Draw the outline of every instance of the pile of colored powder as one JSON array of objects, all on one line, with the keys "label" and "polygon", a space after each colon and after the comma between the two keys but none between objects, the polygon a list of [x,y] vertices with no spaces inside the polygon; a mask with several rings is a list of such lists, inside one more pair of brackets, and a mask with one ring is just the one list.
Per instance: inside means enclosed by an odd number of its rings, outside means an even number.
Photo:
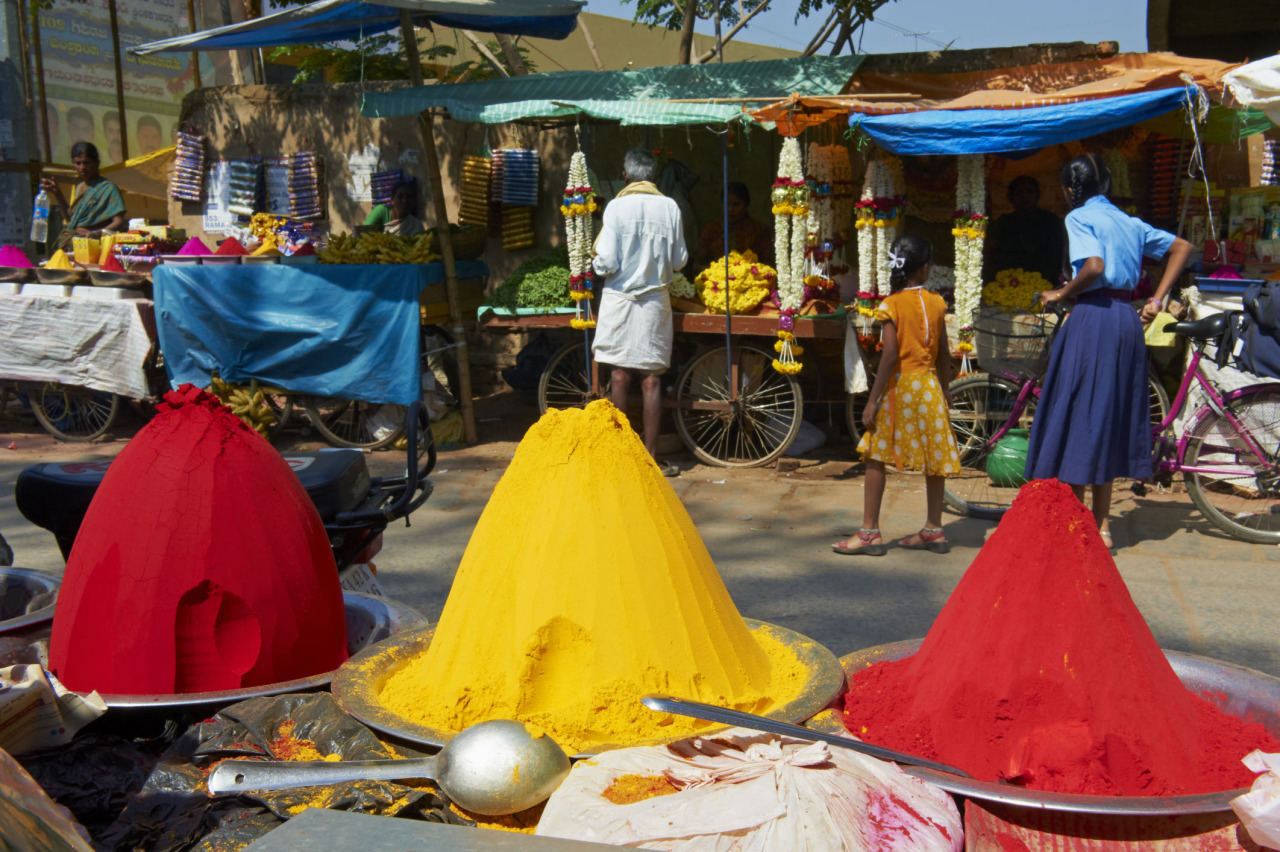
[{"label": "pile of colored powder", "polygon": [[656,797],[674,794],[680,791],[666,775],[624,774],[615,778],[612,784],[601,793],[602,797],[616,805],[630,804]]},{"label": "pile of colored powder", "polygon": [[251,256],[280,256],[283,254],[275,246],[269,243],[263,243],[251,252]]},{"label": "pile of colored powder", "polygon": [[167,394],[156,415],[113,461],[85,516],[69,558],[52,627],[50,667],[70,690],[123,694],[169,694],[233,689],[277,683],[331,671],[346,659],[345,615],[339,580],[326,532],[305,490],[282,457],[214,397],[188,384]]},{"label": "pile of colored powder", "polygon": [[205,243],[197,237],[193,236],[178,250],[176,254],[182,256],[199,256],[208,255],[211,253]]},{"label": "pile of colored powder", "polygon": [[300,245],[293,251],[290,256],[297,257],[312,256],[317,255],[313,244],[308,242]]},{"label": "pile of colored powder", "polygon": [[1254,777],[1240,760],[1256,747],[1271,753],[1280,747],[1261,727],[1228,715],[1181,685],[1134,603],[1090,515],[1064,483],[1042,479],[1026,485],[946,603],[918,652],[907,659],[873,664],[852,677],[845,704],[845,726],[865,741],[957,766],[983,780],[1003,779],[1038,790],[1094,795],[1163,796],[1223,791],[1248,786]]},{"label": "pile of colored powder", "polygon": [[121,273],[126,272],[114,254],[108,254],[106,260],[101,265],[101,271]]},{"label": "pile of colored powder", "polygon": [[220,256],[242,256],[249,253],[242,244],[234,237],[229,237],[220,244],[214,254]]},{"label": "pile of colored powder", "polygon": [[794,654],[766,628],[750,631],[730,598],[686,510],[622,414],[603,399],[582,409],[550,410],[528,431],[484,510],[463,557],[429,648],[388,675],[379,696],[389,710],[417,723],[455,731],[492,718],[514,718],[540,727],[571,754],[600,745],[690,735],[708,724],[649,711],[638,699],[655,692],[759,713],[797,697],[807,673]]},{"label": "pile of colored powder", "polygon": [[62,250],[57,250],[45,264],[45,269],[69,271],[73,269],[73,265],[68,255]]},{"label": "pile of colored powder", "polygon": [[0,246],[0,268],[32,268],[33,265],[22,250],[13,246]]}]

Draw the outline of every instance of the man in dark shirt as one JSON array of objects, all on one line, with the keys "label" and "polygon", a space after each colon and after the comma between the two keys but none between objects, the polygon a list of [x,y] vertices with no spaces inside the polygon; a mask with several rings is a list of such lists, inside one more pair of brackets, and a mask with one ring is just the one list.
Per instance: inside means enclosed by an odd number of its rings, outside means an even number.
[{"label": "man in dark shirt", "polygon": [[1065,259],[1065,231],[1061,219],[1053,213],[1038,206],[1041,194],[1038,182],[1028,174],[1014,179],[1008,186],[1008,197],[1014,209],[994,221],[988,239],[988,260],[986,280],[993,280],[996,274],[1006,269],[1019,268],[1040,273],[1052,288],[1059,284]]}]

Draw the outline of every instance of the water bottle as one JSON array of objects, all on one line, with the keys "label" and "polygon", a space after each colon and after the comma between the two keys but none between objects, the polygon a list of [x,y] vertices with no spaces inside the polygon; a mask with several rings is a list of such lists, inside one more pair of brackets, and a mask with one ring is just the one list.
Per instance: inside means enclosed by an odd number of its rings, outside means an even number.
[{"label": "water bottle", "polygon": [[50,200],[46,191],[42,188],[36,197],[34,202],[33,217],[30,235],[30,241],[38,243],[46,243],[48,235],[48,222],[50,210]]}]

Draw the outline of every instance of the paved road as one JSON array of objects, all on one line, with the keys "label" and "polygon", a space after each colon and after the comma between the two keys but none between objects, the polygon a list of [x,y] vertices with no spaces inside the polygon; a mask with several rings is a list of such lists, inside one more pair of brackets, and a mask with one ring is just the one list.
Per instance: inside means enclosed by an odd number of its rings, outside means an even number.
[{"label": "paved road", "polygon": [[[848,462],[852,449],[846,444],[822,449],[822,459],[805,460],[796,472],[714,469],[677,458],[686,471],[671,483],[692,516],[733,597],[745,615],[778,623],[812,637],[840,654],[873,645],[923,635],[994,525],[950,516],[945,519],[954,550],[948,555],[892,550],[882,559],[832,554],[828,544],[857,528],[862,498],[861,468]],[[1199,516],[1184,493],[1136,498],[1125,491],[1114,510],[1118,567],[1162,647],[1213,657],[1280,675],[1280,548],[1236,542],[1217,533]],[[441,610],[452,577],[487,498],[514,450],[514,439],[534,416],[529,407],[508,401],[480,404],[481,431],[495,440],[442,454],[433,480],[435,492],[407,529],[401,524],[389,530],[376,565],[387,592],[436,618]],[[111,442],[95,445],[57,445],[29,424],[0,419],[0,530],[14,547],[19,565],[51,571],[63,568],[52,536],[24,521],[13,506],[13,480],[19,470],[36,461],[116,454],[136,425],[122,427]],[[923,480],[912,475],[891,476],[882,526],[888,536],[903,536],[918,528],[924,517]],[[393,453],[367,455],[375,474],[396,472],[399,460]],[[518,558],[520,541],[511,541],[512,558]],[[307,436],[298,434],[295,446],[306,446]]]}]

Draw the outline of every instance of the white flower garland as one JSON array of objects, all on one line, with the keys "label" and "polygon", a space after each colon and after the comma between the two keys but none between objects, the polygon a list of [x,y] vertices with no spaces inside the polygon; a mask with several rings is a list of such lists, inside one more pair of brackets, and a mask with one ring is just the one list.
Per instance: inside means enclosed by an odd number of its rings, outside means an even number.
[{"label": "white flower garland", "polygon": [[868,165],[855,225],[858,230],[859,264],[859,297],[865,302],[889,296],[890,282],[888,252],[897,235],[901,202],[890,164],[881,160],[873,160]]},{"label": "white flower garland", "polygon": [[593,213],[598,209],[590,182],[585,156],[581,151],[576,151],[571,158],[567,182],[560,209],[565,219],[567,248],[569,256],[570,294],[575,302],[577,312],[570,325],[576,329],[594,328],[596,324],[592,315],[591,300],[594,276],[590,254],[593,243],[594,229]]},{"label": "white flower garland", "polygon": [[972,334],[973,320],[980,301],[982,285],[983,246],[987,221],[986,206],[984,155],[960,155],[958,167],[956,218],[952,232],[956,240],[956,257],[955,276],[956,282],[955,313],[962,335],[960,350],[966,353],[972,350]]},{"label": "white flower garland", "polygon": [[772,194],[773,205],[772,210],[775,217],[775,248],[778,296],[781,315],[779,319],[779,338],[783,343],[779,358],[774,360],[773,365],[776,370],[788,374],[799,372],[801,365],[795,360],[791,345],[793,340],[794,318],[803,303],[803,277],[808,234],[807,223],[809,212],[809,189],[805,179],[799,144],[795,138],[784,138],[780,155],[779,167]]}]

